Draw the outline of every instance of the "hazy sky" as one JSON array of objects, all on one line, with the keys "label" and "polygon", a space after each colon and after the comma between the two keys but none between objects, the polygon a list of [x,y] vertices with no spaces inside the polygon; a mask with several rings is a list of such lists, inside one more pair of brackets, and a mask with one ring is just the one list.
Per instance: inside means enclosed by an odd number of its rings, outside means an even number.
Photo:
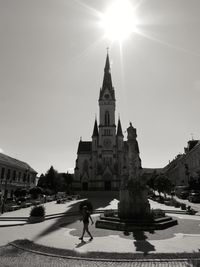
[{"label": "hazy sky", "polygon": [[200,126],[199,122],[200,108],[199,100],[200,94],[200,0],[160,0],[132,1],[133,4],[140,3],[136,11],[139,34],[132,34],[123,44],[121,53],[117,41],[111,45],[109,40],[103,39],[104,29],[100,28],[96,10],[103,13],[113,0],[0,0],[0,149],[6,154],[28,162],[38,173],[45,172],[52,165],[59,171],[66,171],[70,168],[74,168],[78,143],[81,135],[83,140],[91,140],[95,114],[98,114],[98,102],[99,90],[102,84],[106,53],[106,47],[110,45],[110,57],[112,68],[112,77],[116,95],[116,118],[120,114],[123,130],[125,132],[130,120],[137,129],[141,157],[143,167],[163,167],[180,152],[183,152],[183,148],[193,133],[195,139],[200,139]]}]

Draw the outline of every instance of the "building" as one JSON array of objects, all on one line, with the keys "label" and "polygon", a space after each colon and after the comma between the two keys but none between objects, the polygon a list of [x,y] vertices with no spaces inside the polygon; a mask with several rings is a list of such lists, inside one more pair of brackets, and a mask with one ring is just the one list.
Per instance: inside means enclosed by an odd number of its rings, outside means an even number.
[{"label": "building", "polygon": [[[99,125],[96,118],[95,121],[91,141],[86,141],[80,140],[78,147],[77,156],[74,173],[74,181],[73,185],[74,189],[91,190],[118,190],[120,185],[121,177],[127,173],[127,143],[124,139],[121,123],[119,118],[116,127],[115,114],[116,106],[115,91],[112,82],[111,72],[110,68],[109,55],[107,55],[104,71],[103,83],[100,90],[98,104],[99,102]],[[139,148],[137,146],[138,151],[139,153]]]},{"label": "building", "polygon": [[197,182],[200,178],[200,141],[198,140],[189,140],[183,154],[178,154],[175,159],[170,162],[169,163],[163,170],[167,175],[174,185],[188,185],[191,181],[195,181]]},{"label": "building", "polygon": [[12,197],[15,190],[19,188],[24,188],[28,189],[35,186],[36,184],[36,178],[37,172],[33,169],[26,163],[16,159],[8,156],[4,154],[0,153],[0,184],[1,194],[4,195],[4,194],[8,197]]}]

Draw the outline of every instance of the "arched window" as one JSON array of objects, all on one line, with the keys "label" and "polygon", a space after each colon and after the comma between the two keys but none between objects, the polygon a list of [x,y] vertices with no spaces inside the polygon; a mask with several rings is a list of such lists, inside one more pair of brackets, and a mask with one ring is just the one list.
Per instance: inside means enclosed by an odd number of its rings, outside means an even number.
[{"label": "arched window", "polygon": [[110,125],[110,116],[108,111],[106,111],[105,114],[105,125]]}]

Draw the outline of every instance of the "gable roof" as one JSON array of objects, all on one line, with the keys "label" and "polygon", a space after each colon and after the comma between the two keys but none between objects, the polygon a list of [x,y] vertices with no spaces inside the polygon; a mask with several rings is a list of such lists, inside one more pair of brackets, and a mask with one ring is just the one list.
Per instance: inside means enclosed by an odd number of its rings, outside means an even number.
[{"label": "gable roof", "polygon": [[6,166],[20,169],[24,170],[28,170],[29,171],[37,174],[37,172],[26,163],[22,161],[16,159],[6,155],[2,153],[0,153],[0,164],[6,165]]},{"label": "gable roof", "polygon": [[90,153],[92,150],[92,142],[90,141],[80,141],[79,144],[78,149],[78,153]]}]

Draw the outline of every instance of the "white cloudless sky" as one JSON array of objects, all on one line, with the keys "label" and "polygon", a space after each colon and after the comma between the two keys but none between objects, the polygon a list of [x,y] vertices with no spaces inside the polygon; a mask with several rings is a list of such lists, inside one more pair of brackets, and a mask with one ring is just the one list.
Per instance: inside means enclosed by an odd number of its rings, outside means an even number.
[{"label": "white cloudless sky", "polygon": [[39,173],[45,173],[52,164],[60,172],[74,169],[78,143],[81,135],[83,140],[91,140],[95,114],[98,116],[98,102],[99,90],[102,84],[106,53],[106,46],[110,46],[110,58],[112,69],[112,77],[116,95],[116,119],[119,114],[124,132],[131,121],[137,129],[141,157],[143,167],[163,167],[179,153],[183,150],[192,133],[195,139],[200,139],[200,126],[199,121],[200,107],[199,103],[200,89],[200,0],[152,0],[130,1],[134,4],[140,3],[136,11],[139,34],[133,34],[123,42],[121,53],[117,42],[111,45],[109,41],[102,38],[104,31],[99,25],[95,10],[102,12],[115,0],[33,0],[0,0],[0,151],[6,154],[27,162]]}]

